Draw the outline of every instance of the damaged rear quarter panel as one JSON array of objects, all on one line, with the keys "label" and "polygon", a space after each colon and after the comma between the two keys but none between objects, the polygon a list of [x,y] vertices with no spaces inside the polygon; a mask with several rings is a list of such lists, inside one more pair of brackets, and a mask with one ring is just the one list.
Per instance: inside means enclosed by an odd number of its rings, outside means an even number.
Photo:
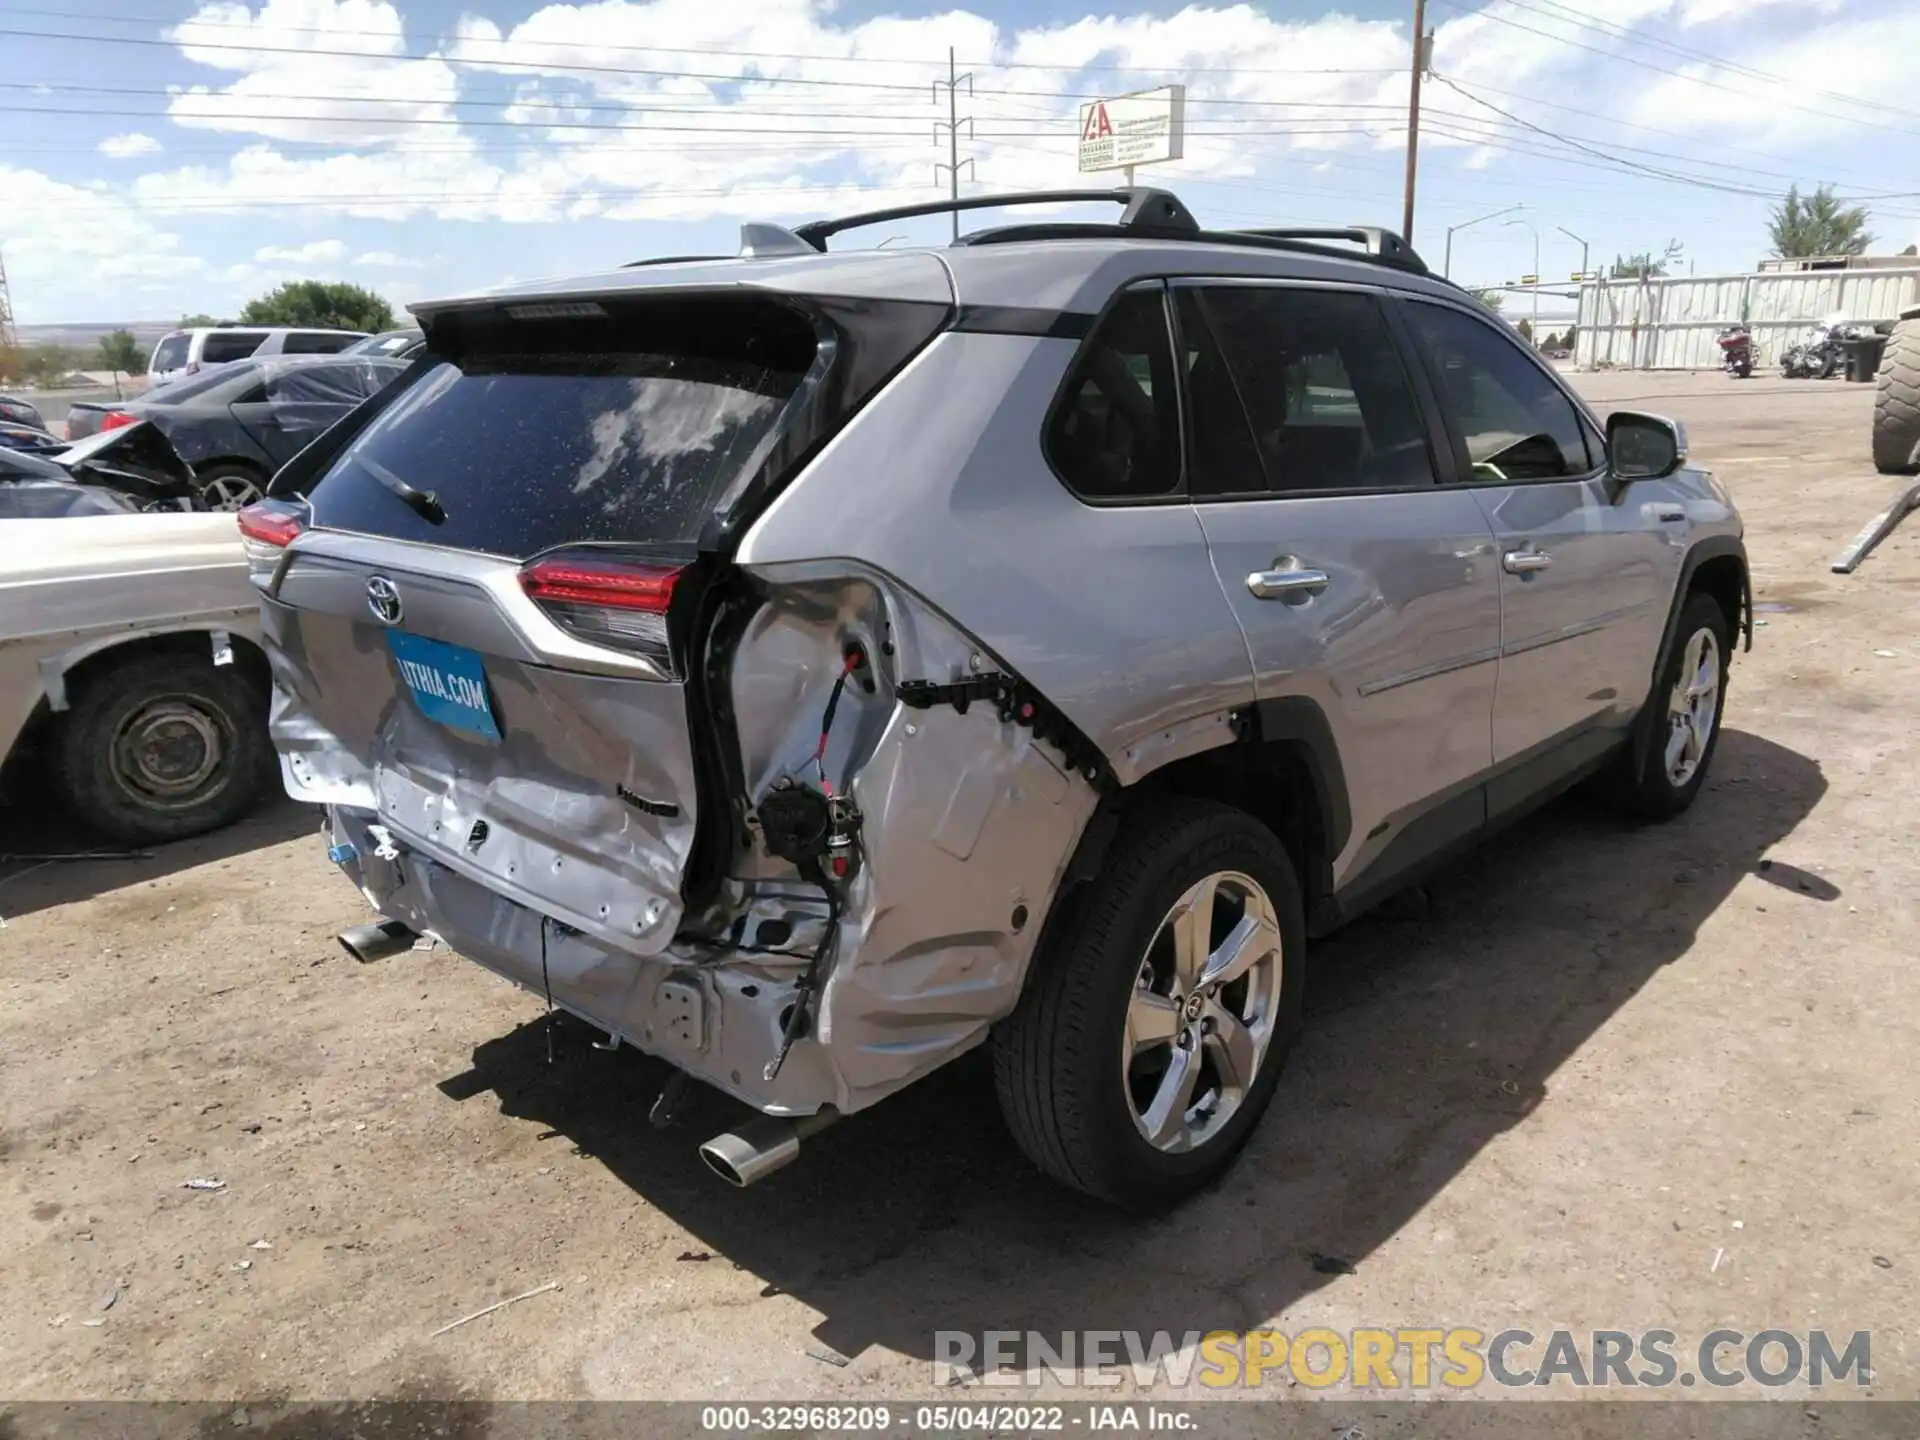
[{"label": "damaged rear quarter panel", "polygon": [[[756,569],[768,599],[744,633],[733,657],[731,691],[750,797],[756,804],[785,776],[817,787],[820,723],[849,644],[871,659],[871,691],[857,678],[844,687],[825,754],[826,777],[837,793],[850,793],[862,814],[860,866],[849,889],[832,963],[821,993],[815,1033],[837,1085],[830,1102],[847,1111],[869,1104],[976,1044],[1016,1003],[1048,903],[1097,797],[1084,778],[1066,773],[1058,753],[988,703],[915,709],[897,701],[901,680],[948,677],[991,664],[978,645],[898,583],[845,561]],[[821,908],[790,866],[755,847],[738,868],[750,906],[763,893],[774,907]]]}]

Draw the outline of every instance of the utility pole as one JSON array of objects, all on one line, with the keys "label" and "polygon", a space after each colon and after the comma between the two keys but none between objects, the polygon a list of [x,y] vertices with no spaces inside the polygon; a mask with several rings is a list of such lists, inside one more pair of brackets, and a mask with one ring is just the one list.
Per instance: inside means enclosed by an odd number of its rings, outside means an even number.
[{"label": "utility pole", "polygon": [[[962,162],[958,153],[958,128],[961,121],[957,113],[958,86],[963,80],[967,83],[969,96],[973,95],[972,77],[970,72],[964,75],[958,73],[954,49],[949,47],[949,80],[933,82],[936,98],[941,87],[946,90],[949,114],[947,121],[934,123],[936,142],[942,127],[947,131],[949,158],[945,164],[935,163],[936,183],[941,170],[948,174],[950,199],[958,201],[961,169],[973,167],[972,157]],[[952,238],[957,241],[959,237],[959,215],[957,210],[952,213]],[[969,139],[973,138],[972,120],[970,116],[965,122],[969,127]]]},{"label": "utility pole", "polygon": [[1424,73],[1430,68],[1432,37],[1425,30],[1426,0],[1415,0],[1410,94],[1405,179],[1404,207],[1402,237],[1411,245],[1414,221],[1421,84]]},{"label": "utility pole", "polygon": [[17,345],[17,337],[14,324],[12,303],[6,275],[3,255],[0,255],[0,350],[13,350]]}]

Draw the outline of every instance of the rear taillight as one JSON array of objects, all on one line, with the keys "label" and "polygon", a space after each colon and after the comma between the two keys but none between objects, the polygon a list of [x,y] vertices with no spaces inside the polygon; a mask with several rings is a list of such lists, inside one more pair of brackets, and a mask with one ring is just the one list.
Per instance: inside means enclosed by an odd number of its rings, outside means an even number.
[{"label": "rear taillight", "polygon": [[533,562],[520,572],[521,589],[557,624],[581,640],[643,654],[671,663],[668,616],[681,567],[656,563],[577,557],[556,557]]},{"label": "rear taillight", "polygon": [[121,410],[111,410],[103,416],[100,427],[101,432],[109,431],[139,423],[139,417]]},{"label": "rear taillight", "polygon": [[305,529],[305,516],[299,508],[280,501],[267,500],[246,506],[238,514],[237,519],[251,575],[270,578],[285,549]]}]

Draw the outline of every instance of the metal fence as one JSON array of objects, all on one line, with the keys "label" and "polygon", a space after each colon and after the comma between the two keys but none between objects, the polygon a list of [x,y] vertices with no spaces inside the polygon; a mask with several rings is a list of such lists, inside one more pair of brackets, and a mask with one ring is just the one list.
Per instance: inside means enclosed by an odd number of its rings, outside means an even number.
[{"label": "metal fence", "polygon": [[1920,267],[1911,268],[1751,274],[1589,282],[1580,285],[1575,360],[1582,368],[1599,365],[1635,369],[1712,369],[1721,363],[1716,337],[1721,329],[1744,320],[1752,330],[1757,365],[1776,366],[1782,352],[1833,316],[1861,325],[1896,320],[1901,309],[1920,302]]}]

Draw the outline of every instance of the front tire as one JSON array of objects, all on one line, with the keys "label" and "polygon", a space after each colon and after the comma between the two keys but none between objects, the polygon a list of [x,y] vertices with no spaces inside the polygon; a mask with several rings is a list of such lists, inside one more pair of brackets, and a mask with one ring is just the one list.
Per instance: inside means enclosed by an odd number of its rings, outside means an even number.
[{"label": "front tire", "polygon": [[[1673,646],[1647,704],[1654,707],[1646,749],[1637,774],[1629,773],[1624,797],[1629,812],[1645,820],[1668,820],[1686,811],[1702,787],[1720,737],[1732,649],[1732,627],[1724,610],[1711,595],[1695,592],[1684,603]],[[1631,751],[1625,756],[1631,769]]]},{"label": "front tire", "polygon": [[152,652],[128,658],[88,679],[77,691],[60,731],[56,755],[58,785],[77,816],[93,830],[125,844],[142,845],[184,838],[227,825],[248,812],[268,787],[276,768],[266,729],[266,699],[238,665],[214,666],[209,658]]},{"label": "front tire", "polygon": [[1170,798],[1141,810],[1065,923],[1050,938],[1020,1004],[994,1032],[994,1068],[1001,1107],[1016,1141],[1037,1166],[1064,1184],[1126,1208],[1151,1210],[1176,1202],[1207,1184],[1230,1164],[1265,1111],[1300,1027],[1304,984],[1304,910],[1292,863],[1274,834],[1242,811],[1211,802]]}]

